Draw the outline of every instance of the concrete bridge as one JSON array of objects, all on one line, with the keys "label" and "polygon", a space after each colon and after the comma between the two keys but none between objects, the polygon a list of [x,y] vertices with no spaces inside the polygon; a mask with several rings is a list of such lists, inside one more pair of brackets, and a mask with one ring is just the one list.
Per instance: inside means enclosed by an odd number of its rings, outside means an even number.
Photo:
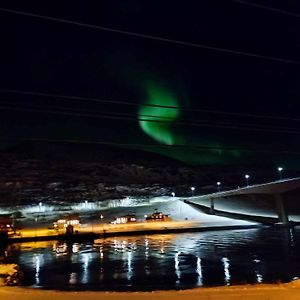
[{"label": "concrete bridge", "polygon": [[[186,198],[184,202],[191,205],[195,208],[207,214],[217,215],[237,219],[253,221],[261,223],[272,224],[272,223],[289,224],[289,213],[295,214],[300,216],[300,178],[291,178],[267,183],[248,186],[232,190],[219,192],[205,195]],[[215,207],[218,203],[219,208]]]}]

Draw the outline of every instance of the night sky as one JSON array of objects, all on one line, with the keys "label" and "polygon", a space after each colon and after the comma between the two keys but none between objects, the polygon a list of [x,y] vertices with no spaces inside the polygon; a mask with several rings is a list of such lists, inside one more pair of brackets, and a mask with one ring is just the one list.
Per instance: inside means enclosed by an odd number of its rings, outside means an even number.
[{"label": "night sky", "polygon": [[[202,164],[260,163],[264,162],[287,164],[300,168],[299,125],[300,91],[300,3],[294,0],[274,1],[248,1],[291,12],[286,14],[231,0],[169,1],[110,0],[106,1],[2,1],[0,7],[25,12],[130,32],[138,33],[196,44],[200,47],[138,37],[109,31],[23,15],[0,10],[0,83],[1,145],[6,146],[10,143],[29,138],[57,140],[75,140],[79,142],[109,142],[117,144],[135,144],[135,147],[163,153],[187,162]],[[85,98],[80,100],[20,93],[20,91]],[[230,50],[266,57],[265,58],[226,52]],[[201,47],[203,46],[228,50],[220,51]],[[174,106],[179,108],[164,108],[159,106]],[[257,115],[267,116],[260,119]]]}]

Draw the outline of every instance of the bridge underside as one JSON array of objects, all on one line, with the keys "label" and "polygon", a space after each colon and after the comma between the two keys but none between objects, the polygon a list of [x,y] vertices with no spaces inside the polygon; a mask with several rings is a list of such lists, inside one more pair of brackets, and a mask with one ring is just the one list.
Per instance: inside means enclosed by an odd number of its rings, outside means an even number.
[{"label": "bridge underside", "polygon": [[203,213],[210,215],[214,215],[234,219],[247,221],[256,222],[264,224],[273,224],[278,222],[278,218],[276,217],[258,216],[245,214],[226,211],[222,210],[214,209],[213,210],[209,207],[199,204],[194,203],[187,200],[183,201],[190,205],[197,210]]},{"label": "bridge underside", "polygon": [[194,197],[185,200],[185,202],[203,213],[213,215],[221,216],[235,219],[258,222],[265,224],[273,224],[278,223],[285,224],[289,224],[289,221],[298,222],[300,221],[300,190],[298,187],[297,189],[283,193],[265,194],[247,194],[231,195],[227,197],[210,197],[210,195],[199,197]]}]

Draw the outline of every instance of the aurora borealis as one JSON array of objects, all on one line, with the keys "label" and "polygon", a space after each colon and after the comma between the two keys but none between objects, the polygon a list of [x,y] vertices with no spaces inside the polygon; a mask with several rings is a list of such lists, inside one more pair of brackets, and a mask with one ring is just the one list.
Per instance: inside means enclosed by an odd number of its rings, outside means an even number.
[{"label": "aurora borealis", "polygon": [[[143,132],[159,145],[143,148],[144,149],[166,155],[190,164],[225,164],[244,157],[245,153],[235,150],[223,150],[224,145],[217,141],[219,137],[213,136],[212,139],[200,134],[195,135],[195,133],[184,130],[177,125],[176,120],[178,122],[181,114],[180,107],[180,102],[174,91],[162,84],[157,83],[150,81],[145,84],[146,98],[148,99],[140,105],[138,112],[138,123]],[[204,131],[200,129],[199,133]],[[190,147],[191,144],[195,145]],[[205,150],[201,149],[202,146]]]},{"label": "aurora borealis", "polygon": [[[174,143],[178,143],[179,137],[177,137],[175,132],[172,131],[172,122],[176,120],[179,116],[180,112],[179,108],[169,108],[153,106],[149,106],[141,105],[139,109],[139,124],[142,130],[149,136],[156,141],[168,145],[173,145]],[[175,97],[171,92],[152,83],[152,84],[149,83],[147,87],[147,94],[148,98],[146,103],[142,103],[145,104],[178,107],[179,103]],[[159,122],[150,122],[147,120],[154,120]]]},{"label": "aurora borealis", "polygon": [[[10,13],[2,11],[0,20],[3,40],[0,72],[2,76],[0,87],[4,90],[24,91],[58,95],[51,98],[19,93],[0,92],[2,104],[1,118],[2,124],[0,146],[5,147],[21,140],[34,138],[62,140],[73,140],[79,142],[111,143],[120,147],[133,145],[138,149],[159,153],[191,164],[237,164],[273,161],[286,165],[287,160],[299,162],[298,128],[299,124],[297,113],[300,108],[300,76],[296,64],[281,62],[255,57],[255,55],[276,57],[295,61],[299,60],[299,42],[294,39],[299,30],[297,24],[274,13],[267,14],[259,9],[248,9],[242,5],[218,0],[181,3],[174,1],[156,1],[116,0],[112,1],[100,1],[86,6],[73,3],[71,11],[69,5],[48,3],[27,4],[9,3],[8,8],[93,25],[83,26]],[[279,117],[280,121],[267,118],[249,118],[244,115],[262,115]],[[195,46],[173,43],[171,39],[194,44]],[[235,55],[234,51],[255,54],[251,56]],[[210,48],[233,50],[228,52],[216,51]],[[133,36],[118,31],[139,33]],[[144,39],[145,34],[159,39]],[[116,31],[101,30],[103,26]],[[214,114],[209,111],[218,111],[222,114]],[[278,7],[286,5],[278,1]],[[267,126],[271,131],[263,131]],[[208,47],[195,47],[200,44]],[[176,108],[158,107],[171,106]]]}]

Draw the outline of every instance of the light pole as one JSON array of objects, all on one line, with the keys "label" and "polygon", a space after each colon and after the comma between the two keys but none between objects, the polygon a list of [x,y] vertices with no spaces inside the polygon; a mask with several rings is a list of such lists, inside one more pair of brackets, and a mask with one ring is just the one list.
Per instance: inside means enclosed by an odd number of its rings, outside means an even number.
[{"label": "light pole", "polygon": [[220,190],[221,182],[217,182],[218,192],[220,192]]},{"label": "light pole", "polygon": [[282,167],[278,167],[277,169],[279,173],[279,179],[282,180],[282,174],[283,168]]},{"label": "light pole", "polygon": [[192,187],[190,188],[192,192],[192,196],[194,196],[195,187]]},{"label": "light pole", "polygon": [[249,181],[250,175],[246,174],[245,177],[247,186],[249,186]]}]

